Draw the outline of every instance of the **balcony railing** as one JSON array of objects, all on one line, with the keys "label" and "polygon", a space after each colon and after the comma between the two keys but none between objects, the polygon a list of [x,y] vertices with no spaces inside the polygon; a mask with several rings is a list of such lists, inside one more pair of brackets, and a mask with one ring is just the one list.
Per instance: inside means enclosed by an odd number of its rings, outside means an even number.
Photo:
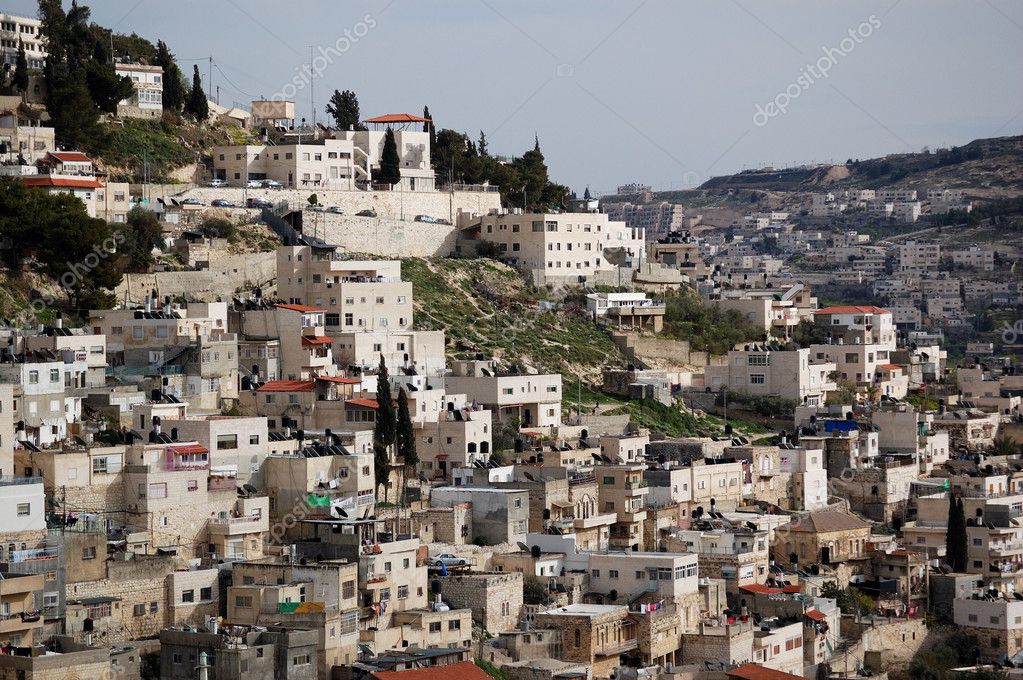
[{"label": "balcony railing", "polygon": [[0,486],[24,485],[33,484],[39,484],[43,483],[43,478],[34,476],[0,476]]}]

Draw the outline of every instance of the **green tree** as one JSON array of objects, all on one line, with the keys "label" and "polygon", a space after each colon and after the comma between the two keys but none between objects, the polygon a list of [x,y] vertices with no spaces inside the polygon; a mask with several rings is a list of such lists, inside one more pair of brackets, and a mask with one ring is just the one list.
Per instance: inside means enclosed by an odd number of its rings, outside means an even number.
[{"label": "green tree", "polygon": [[967,565],[967,539],[965,515],[962,500],[949,492],[949,505],[946,538],[946,559],[953,571],[959,573],[965,572]]},{"label": "green tree", "polygon": [[429,133],[429,138],[431,159],[431,163],[434,162],[437,140],[437,133],[435,124],[432,116],[430,113],[428,106],[424,106],[423,117],[429,120],[425,124],[424,122],[423,131]]},{"label": "green tree", "polygon": [[405,389],[399,389],[396,431],[396,440],[397,456],[401,459],[406,470],[410,472],[414,471],[419,462],[415,439],[415,435],[411,419]]},{"label": "green tree", "polygon": [[400,159],[397,148],[396,141],[393,129],[387,128],[385,135],[379,169],[377,172],[376,178],[380,183],[392,185],[396,185],[401,181],[400,164]]},{"label": "green tree", "polygon": [[29,86],[29,79],[28,64],[23,42],[19,39],[19,45],[13,79],[13,85],[21,94],[25,94],[28,90]]},{"label": "green tree", "polygon": [[488,142],[484,131],[480,130],[479,139],[478,138],[477,148],[479,156],[484,157],[489,157]]},{"label": "green tree", "polygon": [[202,86],[201,76],[199,70],[198,65],[194,65],[192,84],[185,106],[185,111],[194,119],[198,122],[205,122],[209,116],[209,109],[208,100]]},{"label": "green tree", "polygon": [[187,92],[182,73],[173,55],[166,44],[162,40],[157,42],[154,64],[163,68],[163,109],[180,113],[185,105]]},{"label": "green tree", "polygon": [[547,586],[543,580],[533,575],[526,575],[523,580],[523,600],[524,604],[535,605],[546,605],[549,600],[549,591]]},{"label": "green tree", "polygon": [[335,90],[326,108],[326,112],[334,118],[336,128],[343,131],[352,130],[358,131],[367,130],[361,121],[359,102],[356,94],[350,90],[339,91]]},{"label": "green tree", "polygon": [[147,272],[153,261],[152,251],[162,243],[162,229],[155,213],[149,210],[136,206],[129,211],[125,224],[121,229],[123,237],[123,242],[117,250],[124,263],[123,271],[131,272]]},{"label": "green tree", "polygon": [[993,455],[1004,456],[1011,456],[1017,454],[1021,447],[1009,436],[1002,434],[994,438],[991,451]]},{"label": "green tree", "polygon": [[374,426],[373,439],[375,477],[378,487],[383,486],[386,498],[386,489],[390,476],[390,449],[395,444],[396,430],[395,413],[385,359],[381,354],[377,380],[376,400],[378,404]]},{"label": "green tree", "polygon": [[112,64],[93,59],[87,62],[85,66],[85,76],[89,91],[95,105],[101,111],[112,114],[116,113],[118,104],[123,100],[130,98],[135,90],[131,78],[117,75]]}]

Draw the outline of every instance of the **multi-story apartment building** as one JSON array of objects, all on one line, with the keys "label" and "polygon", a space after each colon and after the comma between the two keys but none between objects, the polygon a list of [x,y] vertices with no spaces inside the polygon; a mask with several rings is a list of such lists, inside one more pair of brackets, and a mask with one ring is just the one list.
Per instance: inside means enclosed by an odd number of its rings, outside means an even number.
[{"label": "multi-story apartment building", "polygon": [[684,209],[682,205],[662,201],[657,203],[648,204],[614,203],[605,204],[603,208],[610,220],[624,222],[627,226],[643,228],[650,235],[673,232],[683,227]]},{"label": "multi-story apartment building", "polygon": [[837,386],[831,377],[837,366],[835,362],[825,357],[818,357],[809,349],[773,351],[766,347],[729,351],[727,364],[718,366],[706,366],[704,374],[705,385],[715,391],[723,389],[760,396],[775,396],[796,401],[801,404],[813,405],[823,403],[828,393],[836,390]]},{"label": "multi-story apartment building", "polygon": [[906,202],[918,200],[916,190],[893,188],[875,190],[875,197],[878,199],[891,202]]},{"label": "multi-story apartment building", "polygon": [[24,49],[29,68],[42,71],[47,55],[45,39],[42,33],[42,23],[39,19],[20,16],[4,13],[0,13],[0,56],[3,64],[9,67],[12,71],[16,65],[19,49]]},{"label": "multi-story apartment building", "polygon": [[562,213],[558,214],[506,213],[483,216],[469,229],[477,234],[479,239],[497,244],[501,259],[515,267],[535,285],[584,283],[600,272],[613,272],[617,265],[637,269],[646,259],[645,231],[641,228],[628,227],[623,223],[609,220],[607,214],[593,213]]},{"label": "multi-story apartment building", "polygon": [[431,122],[424,118],[404,113],[380,115],[363,121],[371,125],[371,129],[362,131],[342,130],[335,133],[336,139],[349,141],[355,149],[355,169],[358,177],[369,183],[373,183],[373,175],[379,167],[383,153],[386,131],[389,127],[393,132],[399,157],[400,181],[392,190],[411,191],[433,191],[435,187],[434,171],[431,164],[430,132],[423,132],[423,124]]},{"label": "multi-story apartment building", "polygon": [[940,262],[941,250],[939,243],[933,242],[925,242],[909,241],[899,246],[898,254],[900,271],[917,273],[937,269]]},{"label": "multi-story apartment building", "polygon": [[593,473],[597,481],[599,512],[614,514],[616,519],[610,530],[610,546],[614,549],[639,550],[643,543],[643,525],[647,518],[646,499],[649,490],[643,476],[645,463],[611,465],[607,464],[594,466]]},{"label": "multi-story apartment building", "polygon": [[561,374],[548,374],[528,375],[507,373],[498,370],[496,362],[491,360],[465,360],[452,362],[452,373],[445,378],[446,389],[454,393],[464,394],[493,413],[499,422],[517,422],[521,428],[549,428],[557,426],[561,421],[562,379]]},{"label": "multi-story apartment building", "polygon": [[38,446],[45,446],[68,437],[69,425],[81,419],[83,399],[87,385],[88,368],[86,359],[71,352],[64,354],[45,349],[27,350],[13,355],[8,347],[4,351],[6,360],[0,364],[0,375],[8,381],[21,385],[21,395],[14,403],[16,419],[20,425],[16,437],[21,441],[28,441]]},{"label": "multi-story apartment building", "polygon": [[251,181],[273,180],[289,188],[316,188],[342,190],[352,190],[356,188],[355,149],[351,140],[337,139],[312,139],[304,141],[275,145],[261,144],[218,146],[213,151],[213,177],[224,180],[233,186],[244,186]]},{"label": "multi-story apartment building", "polygon": [[978,644],[981,661],[993,661],[1007,656],[1012,659],[1023,649],[1023,601],[986,597],[977,598],[955,598],[953,606],[953,620],[963,631],[976,637]]},{"label": "multi-story apartment building", "polygon": [[[321,375],[334,375],[337,371],[332,351],[333,339],[326,335],[325,322],[326,309],[296,304],[278,304],[273,306],[260,305],[255,309],[241,309],[231,313],[230,324],[232,330],[237,330],[242,342],[260,342],[267,343],[257,347],[257,360],[262,353],[268,359],[272,348],[277,347],[276,373],[282,380],[309,380]],[[269,366],[262,366],[260,361],[246,365],[243,358],[239,355],[239,370],[244,375],[263,380],[267,379]]]},{"label": "multi-story apartment building", "polygon": [[995,266],[993,250],[976,246],[970,246],[966,248],[956,249],[951,251],[951,255],[952,259],[955,264],[980,270],[981,271],[993,271]]},{"label": "multi-story apartment building", "polygon": [[921,203],[918,201],[896,201],[893,206],[892,217],[899,222],[908,223],[914,223],[919,220],[921,213]]},{"label": "multi-story apartment building", "polygon": [[129,78],[132,82],[134,90],[131,96],[117,104],[117,116],[155,119],[162,117],[163,107],[163,67],[138,63],[116,62],[114,66],[115,74],[120,77]]},{"label": "multi-story apartment building", "polygon": [[796,447],[790,444],[783,444],[779,451],[779,470],[789,475],[789,482],[788,486],[791,510],[811,511],[821,509],[827,505],[829,491],[827,479],[827,472],[824,467],[824,453],[822,449],[805,446]]}]

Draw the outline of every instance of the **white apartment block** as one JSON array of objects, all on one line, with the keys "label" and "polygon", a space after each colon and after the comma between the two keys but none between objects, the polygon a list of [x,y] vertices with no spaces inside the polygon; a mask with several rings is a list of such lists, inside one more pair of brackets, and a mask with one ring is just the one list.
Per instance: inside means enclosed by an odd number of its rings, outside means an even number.
[{"label": "white apartment block", "polygon": [[901,189],[896,189],[884,189],[876,190],[875,195],[877,199],[887,202],[909,202],[918,201],[917,190]]},{"label": "white apartment block", "polygon": [[617,264],[637,269],[645,260],[645,230],[609,220],[607,215],[598,213],[525,214],[507,213],[483,216],[471,229],[479,229],[479,238],[499,245],[502,259],[518,269],[535,285],[585,283],[597,273],[613,271]]},{"label": "white apartment block", "polygon": [[951,251],[951,256],[954,264],[970,267],[984,271],[993,271],[995,267],[993,250],[981,248],[977,246],[970,246],[966,248]]},{"label": "white apartment block", "polygon": [[389,114],[364,121],[378,128],[365,131],[339,131],[334,134],[338,140],[348,140],[356,150],[355,165],[359,178],[371,183],[374,169],[379,167],[383,149],[387,127],[392,127],[399,156],[401,181],[393,190],[412,191],[431,191],[435,189],[434,171],[430,162],[430,133],[422,131],[422,118],[415,122],[416,117],[405,114]]},{"label": "white apartment block", "polygon": [[465,394],[476,403],[493,412],[495,421],[506,422],[518,422],[520,427],[549,428],[559,425],[561,421],[562,376],[558,374],[523,375],[499,372],[495,361],[467,360],[453,362],[451,375],[445,379],[446,389],[452,393]]},{"label": "white apartment block", "polygon": [[334,247],[286,246],[277,249],[278,296],[290,304],[310,306],[324,311],[324,322],[328,334],[357,331],[409,331],[413,324],[413,297],[412,282],[401,281],[401,262],[396,260],[388,261],[365,261],[340,259]]},{"label": "white apartment block", "polygon": [[128,78],[133,82],[134,90],[132,96],[120,102],[117,108],[117,115],[127,117],[152,118],[161,118],[163,109],[163,67],[134,63],[115,63],[115,75]]},{"label": "white apartment block", "polygon": [[297,143],[274,145],[236,145],[215,147],[213,155],[213,176],[233,186],[244,186],[249,181],[274,180],[289,188],[318,188],[336,190],[355,190],[355,179],[354,146],[350,140],[334,139],[322,139]]},{"label": "white apartment block", "polygon": [[939,264],[941,255],[940,245],[932,242],[925,242],[909,241],[899,246],[899,262],[900,270],[904,272],[920,272],[937,268]]},{"label": "white apartment block", "polygon": [[921,203],[917,201],[894,202],[893,208],[892,217],[900,222],[909,223],[913,223],[919,220],[921,213]]},{"label": "white apartment block", "polygon": [[4,65],[9,65],[12,71],[16,65],[19,46],[23,44],[26,55],[29,69],[42,70],[47,56],[44,39],[41,30],[42,24],[39,19],[19,16],[0,12],[0,56]]},{"label": "white apartment block", "polygon": [[757,396],[773,396],[793,400],[800,404],[811,405],[824,403],[827,393],[838,388],[829,376],[837,369],[835,363],[826,359],[818,360],[812,356],[810,349],[802,349],[786,351],[769,351],[765,349],[748,348],[743,350],[733,350],[729,352],[727,364],[719,366],[706,366],[705,371],[705,385],[715,391],[726,388],[730,391],[746,393]]}]

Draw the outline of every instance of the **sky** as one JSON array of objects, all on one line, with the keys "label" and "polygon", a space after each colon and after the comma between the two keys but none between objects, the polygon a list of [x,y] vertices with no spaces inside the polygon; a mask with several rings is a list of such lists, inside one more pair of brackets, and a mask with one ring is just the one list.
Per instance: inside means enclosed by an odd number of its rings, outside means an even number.
[{"label": "sky", "polygon": [[[713,176],[752,168],[845,160],[961,144],[973,139],[1023,133],[1023,2],[1016,0],[289,0],[81,0],[101,25],[167,42],[186,74],[198,63],[206,81],[212,56],[212,92],[224,106],[243,105],[260,96],[294,98],[299,116],[311,119],[328,122],[324,107],[333,89],[355,90],[364,117],[395,112],[419,114],[427,104],[438,127],[486,135],[491,153],[514,156],[530,148],[537,134],[553,178],[577,191],[612,192],[618,185],[636,181],[660,189],[692,187]],[[2,0],[0,11],[35,16],[36,0]],[[315,77],[302,76],[313,64]]]}]

